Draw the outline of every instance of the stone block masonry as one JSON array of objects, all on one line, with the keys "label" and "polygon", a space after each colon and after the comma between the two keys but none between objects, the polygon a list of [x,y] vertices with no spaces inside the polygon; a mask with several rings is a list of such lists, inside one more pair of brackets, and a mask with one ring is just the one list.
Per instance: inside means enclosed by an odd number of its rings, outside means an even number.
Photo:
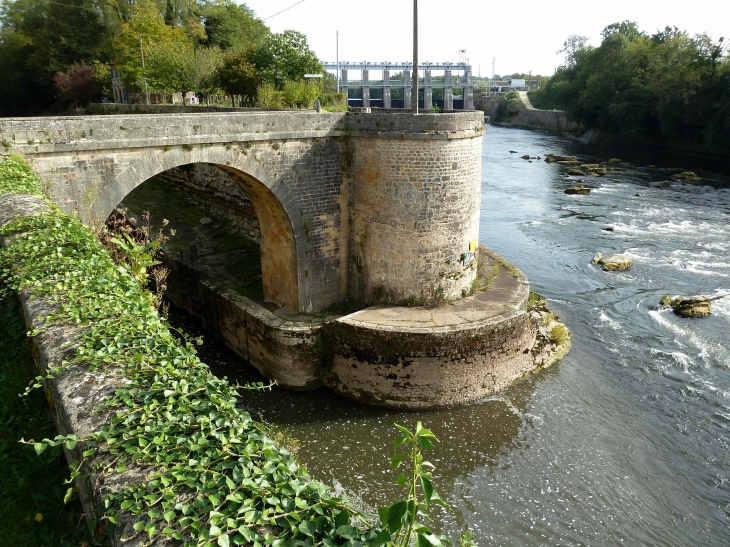
[{"label": "stone block masonry", "polygon": [[478,239],[481,187],[481,139],[437,140],[376,140],[357,137],[352,139],[352,188],[350,192],[350,296],[357,301],[433,303],[466,296],[476,274],[476,268],[463,261],[464,252]]}]

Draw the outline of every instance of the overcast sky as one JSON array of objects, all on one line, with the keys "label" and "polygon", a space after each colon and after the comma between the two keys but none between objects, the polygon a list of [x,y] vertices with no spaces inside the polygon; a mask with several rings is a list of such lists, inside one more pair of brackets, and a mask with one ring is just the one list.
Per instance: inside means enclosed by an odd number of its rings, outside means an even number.
[{"label": "overcast sky", "polygon": [[[550,75],[561,62],[561,56],[556,54],[567,36],[573,34],[586,35],[594,46],[600,44],[600,32],[606,25],[627,19],[636,21],[642,30],[651,33],[672,24],[692,34],[706,32],[716,39],[722,36],[730,37],[730,0],[602,0],[545,0],[539,1],[419,0],[419,60],[434,62],[457,62],[459,49],[466,49],[474,75],[488,76],[491,72],[492,58],[496,57],[495,71],[500,75],[517,72]],[[339,34],[339,61],[404,61],[412,59],[412,0],[305,0],[301,4],[266,21],[274,33],[293,28],[307,35],[310,46],[322,60],[335,62],[336,30]],[[261,18],[266,18],[294,4],[300,0],[247,0],[246,4]]]}]

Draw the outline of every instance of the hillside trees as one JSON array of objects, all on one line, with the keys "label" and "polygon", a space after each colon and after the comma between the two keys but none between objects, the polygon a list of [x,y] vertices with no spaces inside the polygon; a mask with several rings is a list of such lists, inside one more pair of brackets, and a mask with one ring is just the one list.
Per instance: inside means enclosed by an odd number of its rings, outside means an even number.
[{"label": "hillside trees", "polygon": [[691,36],[675,27],[668,27],[651,35],[642,32],[634,22],[626,21],[607,26],[602,33],[602,42],[598,48],[590,47],[584,37],[570,36],[564,45],[565,62],[545,86],[533,95],[533,103],[539,108],[565,109],[573,117],[588,127],[609,132],[647,138],[684,139],[712,147],[730,149],[730,95],[728,88],[730,69],[726,43],[722,38],[715,40],[705,34]]},{"label": "hillside trees", "polygon": [[[232,0],[67,0],[58,3],[47,0],[0,0],[0,114],[42,112],[52,107],[83,106],[86,102],[110,95],[109,65],[114,63],[131,95],[142,90],[146,81],[148,89],[169,97],[172,93],[192,91],[203,97],[225,93],[241,105],[257,105],[257,89],[263,83],[271,83],[282,98],[285,86],[290,97],[295,89],[305,94],[288,103],[308,105],[315,86],[302,83],[306,73],[324,71],[303,34],[290,30],[274,35],[246,4],[238,5]],[[142,68],[142,51],[145,57],[145,73]]]},{"label": "hillside trees", "polygon": [[[134,6],[129,16],[129,20],[121,25],[119,34],[114,40],[116,66],[120,72],[126,86],[141,88],[143,83],[142,78],[142,72],[141,47],[153,52],[153,59],[149,66],[150,71],[156,75],[152,78],[164,78],[163,74],[169,74],[180,60],[181,55],[192,51],[192,45],[188,36],[184,29],[167,25],[162,14],[152,0],[139,0]],[[161,52],[171,53],[180,52],[175,58],[167,61]],[[162,85],[163,89],[168,86],[173,87],[175,80]],[[165,63],[156,71],[155,62]],[[164,80],[158,79],[160,83]]]},{"label": "hillside trees", "polygon": [[98,11],[94,8],[93,0],[66,0],[62,3],[49,3],[38,0],[5,0],[0,7],[0,108],[0,112],[26,112],[48,107],[52,103],[57,93],[53,79],[58,71],[67,71],[75,62],[91,64],[95,62],[108,63],[112,56],[107,30]]}]

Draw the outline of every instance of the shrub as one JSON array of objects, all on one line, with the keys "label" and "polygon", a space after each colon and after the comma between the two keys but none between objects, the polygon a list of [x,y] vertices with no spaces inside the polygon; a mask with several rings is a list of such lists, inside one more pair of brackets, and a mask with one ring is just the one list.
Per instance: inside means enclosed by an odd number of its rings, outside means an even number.
[{"label": "shrub", "polygon": [[550,336],[553,343],[558,345],[562,345],[569,337],[569,333],[567,329],[564,325],[555,325],[551,330]]},{"label": "shrub", "polygon": [[290,107],[308,109],[313,108],[314,102],[320,93],[319,85],[315,82],[297,81],[287,81],[284,85],[282,92],[285,107]]},{"label": "shrub", "polygon": [[276,109],[282,107],[282,99],[281,92],[276,89],[273,83],[265,82],[257,87],[257,98],[259,107],[267,109]]},{"label": "shrub", "polygon": [[340,92],[330,92],[322,94],[320,98],[323,109],[329,112],[343,112],[347,111],[347,94]]}]

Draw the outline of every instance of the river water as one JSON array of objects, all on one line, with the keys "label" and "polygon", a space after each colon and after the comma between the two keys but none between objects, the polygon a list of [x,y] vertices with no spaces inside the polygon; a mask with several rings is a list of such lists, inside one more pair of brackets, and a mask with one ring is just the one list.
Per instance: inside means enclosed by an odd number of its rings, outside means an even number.
[{"label": "river water", "polygon": [[[585,160],[608,160],[597,151],[565,137],[517,129],[490,127],[484,139],[480,241],[519,267],[573,332],[573,351],[556,366],[517,383],[499,396],[456,410],[410,413],[374,410],[345,401],[328,392],[290,393],[279,390],[244,395],[245,403],[266,420],[286,429],[299,445],[298,455],[315,478],[356,493],[371,507],[392,503],[400,493],[389,465],[397,423],[412,427],[421,419],[442,441],[427,456],[435,464],[434,485],[453,510],[434,514],[451,536],[470,526],[479,546],[576,545],[730,546],[730,297],[715,302],[712,317],[684,320],[654,308],[663,295],[713,294],[730,289],[730,179],[694,168],[705,180],[697,183],[661,182],[670,176],[661,169],[635,168],[604,178],[585,177],[594,189],[588,197],[563,194],[569,183],[563,167],[536,160],[528,162],[519,155],[574,154]],[[216,373],[240,381],[256,379],[241,362],[212,342],[200,352]],[[631,271],[610,274],[588,264],[595,252],[628,254],[635,262]],[[637,167],[655,161],[659,167],[668,167],[666,158],[633,157]]]}]

